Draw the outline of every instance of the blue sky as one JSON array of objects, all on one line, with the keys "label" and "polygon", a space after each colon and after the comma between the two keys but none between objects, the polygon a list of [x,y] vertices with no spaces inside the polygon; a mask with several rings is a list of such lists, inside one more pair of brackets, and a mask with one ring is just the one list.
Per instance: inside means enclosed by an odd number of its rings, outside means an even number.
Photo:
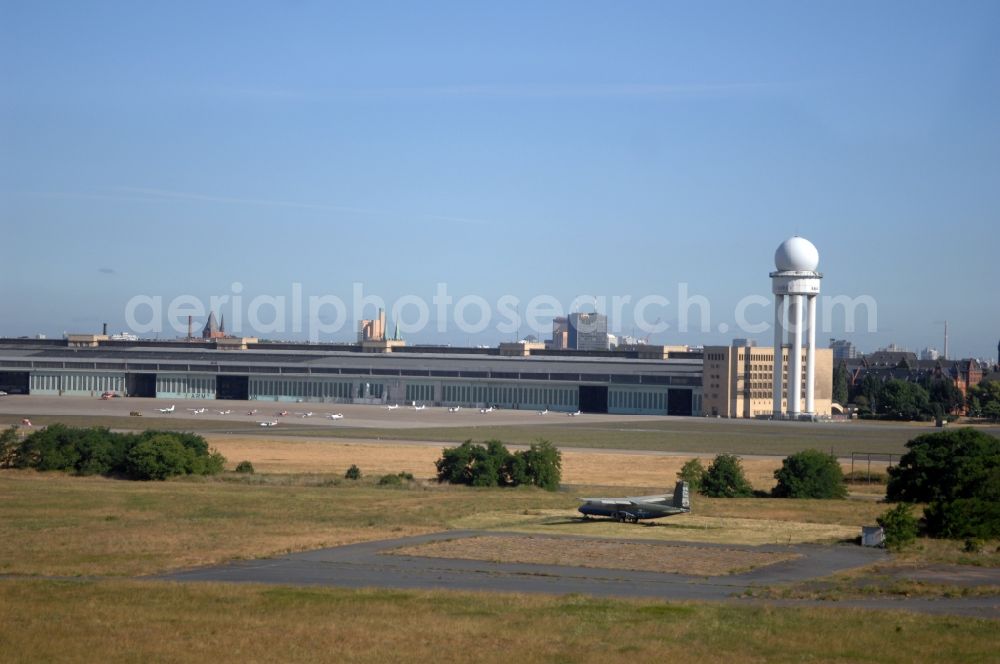
[{"label": "blue sky", "polygon": [[[1000,4],[989,2],[587,3],[344,3],[299,1],[266,3],[0,3],[0,218],[6,266],[0,288],[0,335],[14,335],[125,327],[126,304],[136,295],[208,299],[241,284],[245,302],[259,295],[289,296],[294,282],[308,295],[340,297],[351,311],[352,283],[392,303],[411,293],[429,301],[439,282],[455,297],[479,295],[492,305],[505,294],[521,302],[549,294],[567,307],[576,295],[665,296],[672,304],[646,313],[671,327],[651,337],[661,343],[717,343],[738,335],[733,310],[744,296],[769,293],[774,248],[796,232],[819,246],[824,294],[872,297],[878,306],[877,330],[846,333],[835,315],[819,336],[849,337],[865,350],[895,341],[913,349],[941,345],[941,320],[950,320],[952,355],[995,356],[999,330],[997,240],[1000,211]],[[678,331],[677,294],[680,284],[711,302],[709,330]],[[513,336],[490,327],[478,335],[432,326],[407,338],[424,342],[489,343]],[[349,319],[341,330],[320,338],[349,339],[355,324]],[[752,318],[769,322],[769,310],[757,307]],[[618,328],[628,334],[634,324],[626,314]]]}]

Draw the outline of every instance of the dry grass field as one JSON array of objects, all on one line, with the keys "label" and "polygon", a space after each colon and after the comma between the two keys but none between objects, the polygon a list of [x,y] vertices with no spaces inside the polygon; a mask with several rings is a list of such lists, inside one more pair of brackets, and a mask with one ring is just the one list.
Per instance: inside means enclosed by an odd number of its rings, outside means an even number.
[{"label": "dry grass field", "polygon": [[[241,460],[250,460],[258,471],[273,473],[342,473],[353,463],[369,474],[387,474],[405,470],[421,478],[433,478],[436,474],[434,463],[440,456],[443,446],[412,441],[358,441],[344,442],[339,440],[214,434],[206,434],[210,443],[227,457],[231,469]],[[563,450],[563,483],[568,485],[589,486],[657,488],[672,491],[678,471],[687,460],[696,456],[707,466],[714,456],[698,455],[575,450]],[[781,459],[773,457],[759,458],[743,458],[744,473],[756,489],[769,490],[774,484],[773,472],[781,466]],[[873,471],[885,471],[885,462],[872,464]],[[844,465],[845,472],[849,471],[849,463]]]},{"label": "dry grass field", "polygon": [[[691,513],[638,524],[622,524],[609,519],[579,520],[575,510],[526,510],[520,513],[494,511],[480,512],[453,520],[452,526],[465,529],[498,530],[543,535],[582,535],[598,538],[633,539],[694,542],[735,545],[795,544],[807,542],[833,542],[853,539],[859,535],[861,527],[850,522],[859,518],[859,514],[853,514],[840,523],[818,523],[801,520],[767,518],[770,506],[761,504],[759,518],[710,516]],[[811,516],[804,509],[798,519],[807,519]],[[697,505],[707,505],[708,499],[699,497]],[[778,499],[759,499],[761,503],[773,503]]]},{"label": "dry grass field", "polygon": [[[639,526],[603,521],[579,522],[575,509],[582,494],[621,495],[645,489],[670,487],[685,457],[567,450],[564,455],[564,479],[572,488],[555,494],[536,490],[475,490],[421,481],[403,490],[374,487],[378,475],[408,470],[420,478],[432,478],[440,447],[391,443],[350,443],[328,440],[267,440],[255,437],[211,436],[210,441],[229,458],[230,467],[247,458],[261,472],[257,475],[144,483],[11,471],[0,472],[0,573],[75,575],[103,574],[131,575],[453,528],[504,529],[540,534],[585,534],[605,538],[628,538],[745,544],[840,540],[856,536],[860,524],[869,523],[884,509],[869,495],[846,501],[716,500],[694,496],[694,513]],[[757,488],[769,488],[776,459],[747,459],[744,465]],[[350,464],[359,464],[367,478],[360,483],[341,479]]]},{"label": "dry grass field", "polygon": [[687,604],[566,597],[385,590],[354,590],[126,581],[71,581],[9,580],[0,581],[0,653],[10,663],[119,661],[196,663],[293,662],[510,662],[637,662],[641,661],[838,662],[995,662],[1000,640],[995,621],[890,612],[827,608],[785,608],[731,604]]},{"label": "dry grass field", "polygon": [[394,550],[395,555],[482,560],[500,563],[526,563],[546,565],[558,565],[684,574],[698,576],[718,576],[736,573],[797,558],[798,554],[765,552],[746,549],[675,546],[606,539],[579,539],[527,536],[521,537],[499,536],[481,536],[477,537],[438,541]]},{"label": "dry grass field", "polygon": [[257,476],[263,481],[251,484],[213,479],[205,481],[134,482],[29,471],[0,471],[0,574],[83,575],[134,575],[370,540],[411,535],[448,528],[449,520],[479,511],[483,503],[514,512],[541,507],[570,506],[570,497],[537,490],[466,490],[450,487],[388,489],[326,477],[304,482],[299,478]]},{"label": "dry grass field", "polygon": [[[507,661],[513,653],[524,662],[593,662],[736,659],[745,662],[822,661],[994,661],[999,642],[995,622],[891,612],[606,600],[590,598],[377,590],[350,590],[137,581],[122,577],[354,542],[460,528],[511,530],[525,533],[503,555],[540,562],[605,553],[634,568],[656,563],[640,542],[622,548],[622,539],[727,543],[739,554],[702,556],[701,574],[722,573],[770,559],[749,561],[738,545],[844,539],[881,512],[877,487],[841,501],[693,498],[695,513],[637,526],[602,520],[578,521],[575,510],[580,494],[621,495],[671,486],[686,455],[574,450],[564,451],[564,481],[572,486],[555,494],[534,489],[481,489],[441,486],[429,481],[442,445],[210,434],[210,441],[229,458],[230,467],[248,458],[259,473],[161,482],[133,482],[28,471],[0,471],[0,574],[12,575],[0,581],[0,649],[4,661],[169,661],[173,662],[318,661]],[[541,535],[588,535],[600,540],[584,553],[539,545]],[[777,458],[747,458],[743,464],[756,488],[770,488]],[[379,474],[411,471],[419,480],[399,488],[376,487]],[[342,478],[350,464],[360,465],[366,477],[356,483]],[[105,576],[100,580],[44,580],[20,576]]]}]

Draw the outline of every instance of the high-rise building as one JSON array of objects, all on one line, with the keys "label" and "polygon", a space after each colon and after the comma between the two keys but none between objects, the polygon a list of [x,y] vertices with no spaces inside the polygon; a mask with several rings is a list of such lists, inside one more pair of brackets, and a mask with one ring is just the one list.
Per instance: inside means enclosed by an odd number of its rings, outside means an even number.
[{"label": "high-rise building", "polygon": [[564,350],[568,348],[568,322],[566,316],[553,317],[552,328],[552,337],[548,345],[549,349]]},{"label": "high-rise building", "polygon": [[568,316],[568,348],[575,350],[596,351],[608,349],[607,316],[599,313],[573,313]]},{"label": "high-rise building", "polygon": [[878,351],[883,352],[898,353],[905,352],[909,352],[908,349],[892,341],[888,346],[878,349]]},{"label": "high-rise building", "polygon": [[359,344],[369,341],[384,341],[386,332],[386,318],[384,310],[380,308],[376,319],[364,319],[359,321],[357,339]]},{"label": "high-rise building", "polygon": [[919,360],[932,361],[940,359],[940,354],[938,350],[930,347],[927,347],[920,351],[919,356]]},{"label": "high-rise building", "polygon": [[839,362],[843,360],[849,360],[856,359],[858,355],[856,347],[850,341],[833,339],[830,339],[829,347],[833,352],[833,358],[835,362]]}]

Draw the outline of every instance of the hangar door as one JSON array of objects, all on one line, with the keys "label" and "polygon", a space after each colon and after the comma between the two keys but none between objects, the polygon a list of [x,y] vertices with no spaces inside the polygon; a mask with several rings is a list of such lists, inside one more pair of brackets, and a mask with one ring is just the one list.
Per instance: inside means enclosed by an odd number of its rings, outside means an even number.
[{"label": "hangar door", "polygon": [[126,375],[126,392],[128,396],[135,397],[142,397],[155,398],[156,394],[156,374],[152,373],[130,373]]},{"label": "hangar door", "polygon": [[249,376],[220,375],[216,377],[216,398],[227,400],[249,400]]},{"label": "hangar door", "polygon": [[693,413],[693,391],[686,389],[670,389],[668,392],[667,405],[667,415],[676,415],[691,416]]},{"label": "hangar door", "polygon": [[29,394],[29,372],[14,372],[4,371],[0,373],[0,390],[9,394]]},{"label": "hangar door", "polygon": [[581,385],[579,388],[579,408],[581,412],[590,413],[608,413],[608,386],[597,386]]}]

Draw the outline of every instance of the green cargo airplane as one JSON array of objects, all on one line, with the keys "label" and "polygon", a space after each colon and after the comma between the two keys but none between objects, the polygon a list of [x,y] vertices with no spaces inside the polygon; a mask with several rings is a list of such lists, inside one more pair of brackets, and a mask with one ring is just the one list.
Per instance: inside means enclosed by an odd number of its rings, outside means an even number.
[{"label": "green cargo airplane", "polygon": [[641,519],[653,519],[691,512],[688,483],[680,480],[676,485],[673,495],[666,494],[636,497],[610,498],[581,498],[583,504],[577,509],[587,518],[594,516],[610,517],[622,522],[638,523]]}]

